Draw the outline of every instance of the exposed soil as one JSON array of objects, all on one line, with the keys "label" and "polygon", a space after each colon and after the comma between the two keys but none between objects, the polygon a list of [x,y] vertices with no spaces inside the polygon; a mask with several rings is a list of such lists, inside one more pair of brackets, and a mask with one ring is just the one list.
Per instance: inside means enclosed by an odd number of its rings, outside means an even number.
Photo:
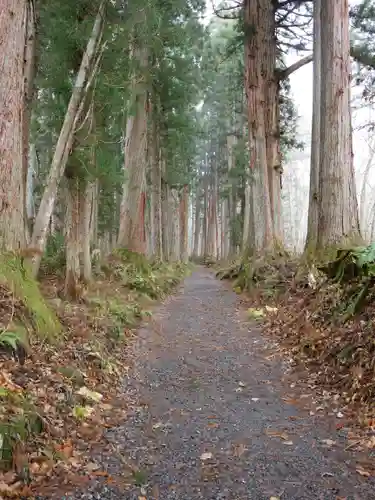
[{"label": "exposed soil", "polygon": [[98,444],[96,462],[100,461],[106,474],[81,489],[40,496],[39,498],[90,499],[133,499],[194,500],[203,499],[258,500],[275,498],[291,500],[317,499],[328,500],[350,499],[365,500],[375,498],[375,480],[367,476],[364,458],[345,450],[346,440],[342,429],[338,430],[337,417],[311,410],[311,390],[297,382],[283,379],[287,366],[276,353],[270,340],[262,335],[257,326],[247,324],[241,316],[239,299],[224,283],[216,280],[210,271],[199,269],[185,280],[184,286],[159,309],[152,322],[139,331],[138,340],[134,343],[132,355],[136,361],[124,386],[124,398],[133,402],[132,410],[121,426],[107,431],[107,442]]}]

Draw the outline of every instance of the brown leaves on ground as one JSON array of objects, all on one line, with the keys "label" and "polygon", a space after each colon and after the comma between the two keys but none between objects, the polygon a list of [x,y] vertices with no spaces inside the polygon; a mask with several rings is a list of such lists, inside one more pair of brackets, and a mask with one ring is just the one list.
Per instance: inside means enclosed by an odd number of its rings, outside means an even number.
[{"label": "brown leaves on ground", "polygon": [[[116,425],[127,417],[125,402],[118,398],[119,384],[129,365],[129,358],[125,347],[126,337],[133,334],[124,327],[124,340],[116,342],[109,333],[113,324],[108,316],[100,314],[95,301],[86,300],[73,304],[57,298],[58,283],[54,280],[43,284],[44,294],[55,309],[65,327],[65,336],[58,345],[52,346],[33,339],[30,355],[22,366],[7,352],[0,353],[0,446],[2,462],[0,466],[0,498],[15,498],[26,497],[54,485],[84,483],[92,477],[100,476],[109,482],[117,482],[89,458],[90,445],[101,441],[105,429]],[[117,299],[127,303],[129,290],[117,289],[113,283],[101,282],[100,287],[101,296],[116,294]],[[14,307],[12,296],[4,293],[0,301],[2,309],[7,310]],[[6,439],[8,461],[4,461],[4,435]]]},{"label": "brown leaves on ground", "polygon": [[[270,267],[270,277],[263,276],[245,302],[246,307],[258,308],[277,307],[273,314],[266,314],[262,323],[265,331],[275,338],[276,342],[273,347],[286,358],[291,360],[292,370],[305,371],[305,382],[308,387],[317,389],[322,396],[323,408],[334,407],[335,415],[338,419],[337,429],[348,427],[349,422],[358,426],[355,439],[349,439],[349,444],[354,442],[356,449],[375,449],[375,444],[372,440],[375,434],[375,408],[373,401],[375,390],[375,344],[374,340],[375,320],[375,303],[371,299],[360,314],[348,321],[343,322],[344,314],[340,312],[348,293],[346,289],[331,283],[321,284],[312,290],[305,273],[301,273],[294,261],[289,264],[280,265],[277,273],[274,265]],[[271,279],[273,286],[273,290],[268,286]]]}]

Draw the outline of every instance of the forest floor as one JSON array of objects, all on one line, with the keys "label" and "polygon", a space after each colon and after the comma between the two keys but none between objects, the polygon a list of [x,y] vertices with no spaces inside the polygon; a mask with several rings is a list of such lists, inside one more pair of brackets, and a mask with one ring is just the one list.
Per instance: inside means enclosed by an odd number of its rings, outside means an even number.
[{"label": "forest floor", "polygon": [[202,499],[259,500],[294,499],[361,500],[374,499],[375,483],[369,455],[365,451],[355,452],[348,443],[349,428],[345,426],[345,416],[335,407],[335,400],[322,402],[306,376],[291,369],[290,359],[281,354],[276,341],[247,319],[242,301],[225,283],[215,279],[214,274],[206,269],[198,268],[175,295],[170,297],[153,315],[153,320],[139,330],[137,336],[127,348],[130,368],[119,399],[126,402],[123,421],[105,431],[93,449],[92,463],[101,465],[94,479],[80,487],[72,482],[65,487],[51,482],[36,498],[81,499],[164,499],[189,500]]}]

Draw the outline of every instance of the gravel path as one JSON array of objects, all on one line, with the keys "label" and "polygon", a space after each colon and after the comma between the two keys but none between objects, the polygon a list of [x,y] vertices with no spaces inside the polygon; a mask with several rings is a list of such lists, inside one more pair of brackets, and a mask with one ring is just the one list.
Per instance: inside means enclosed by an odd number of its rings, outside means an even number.
[{"label": "gravel path", "polygon": [[[280,361],[267,355],[265,341],[257,329],[250,329],[239,317],[237,296],[207,270],[199,269],[187,279],[180,291],[158,310],[153,322],[139,332],[139,338],[134,347],[138,362],[136,371],[129,377],[125,389],[126,395],[139,403],[122,427],[109,431],[108,438],[117,448],[121,455],[103,456],[102,460],[111,474],[124,477],[124,489],[99,482],[84,492],[62,497],[66,499],[127,499],[196,500],[200,499],[257,500],[276,498],[291,500],[330,499],[375,499],[375,484],[372,479],[363,478],[356,471],[356,457],[345,453],[339,437],[326,420],[313,416],[286,401],[288,388],[281,380],[283,373]],[[338,444],[327,446],[326,439],[335,440]],[[132,469],[132,481],[126,479]]]}]

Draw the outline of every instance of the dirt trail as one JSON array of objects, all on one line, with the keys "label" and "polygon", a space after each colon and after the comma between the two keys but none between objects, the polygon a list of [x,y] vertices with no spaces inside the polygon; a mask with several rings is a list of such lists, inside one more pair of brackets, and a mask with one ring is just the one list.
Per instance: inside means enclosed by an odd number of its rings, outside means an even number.
[{"label": "dirt trail", "polygon": [[[160,308],[153,323],[139,332],[139,338],[134,346],[138,369],[129,376],[124,395],[136,401],[135,409],[122,426],[108,433],[108,440],[116,445],[123,458],[119,460],[116,455],[100,457],[111,474],[125,477],[130,463],[136,484],[121,490],[113,486],[97,483],[84,493],[69,494],[63,498],[194,500],[199,499],[260,500],[274,497],[287,500],[328,499],[375,499],[375,484],[372,479],[363,478],[355,471],[357,458],[342,451],[345,445],[325,419],[313,416],[282,399],[287,397],[288,386],[282,383],[282,367],[278,359],[269,359],[265,351],[265,340],[256,328],[252,329],[239,319],[237,296],[207,270],[199,269],[187,279],[179,292]],[[327,439],[334,440],[336,444],[327,446]]]}]

